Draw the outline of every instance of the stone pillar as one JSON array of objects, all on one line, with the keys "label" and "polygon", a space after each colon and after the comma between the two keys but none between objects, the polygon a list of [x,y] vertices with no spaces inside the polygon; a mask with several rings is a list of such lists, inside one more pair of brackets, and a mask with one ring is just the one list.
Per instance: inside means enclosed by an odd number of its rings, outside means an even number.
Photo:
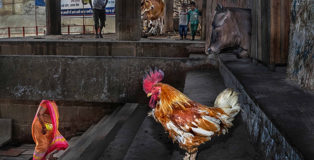
[{"label": "stone pillar", "polygon": [[173,23],[173,10],[174,0],[165,0],[165,31],[168,32],[172,32],[174,28]]},{"label": "stone pillar", "polygon": [[46,19],[47,35],[60,35],[61,33],[61,0],[46,0]]},{"label": "stone pillar", "polygon": [[118,36],[118,40],[125,40],[136,41],[140,40],[141,36],[141,15],[140,10],[141,0],[117,0],[115,1],[116,5],[116,29]]},{"label": "stone pillar", "polygon": [[207,25],[206,20],[206,10],[207,12],[206,8],[207,4],[207,0],[203,0],[202,3],[201,7],[200,5],[202,13],[201,18],[201,40],[206,40],[206,29]]}]

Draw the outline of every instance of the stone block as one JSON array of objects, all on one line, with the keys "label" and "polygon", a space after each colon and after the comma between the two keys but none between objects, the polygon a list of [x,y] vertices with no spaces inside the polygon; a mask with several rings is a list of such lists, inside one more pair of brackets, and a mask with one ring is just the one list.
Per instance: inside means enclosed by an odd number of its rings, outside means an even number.
[{"label": "stone block", "polygon": [[133,45],[112,45],[111,56],[135,56],[136,54],[136,47]]},{"label": "stone block", "polygon": [[72,55],[81,55],[81,47],[78,46],[80,45],[76,45],[72,43],[59,43],[57,46],[57,51],[56,49],[57,53],[55,54],[60,55],[69,55],[69,53]]},{"label": "stone block", "polygon": [[0,119],[0,147],[1,147],[10,141],[12,137],[12,119]]},{"label": "stone block", "polygon": [[95,45],[83,45],[81,51],[81,55],[84,56],[96,56],[97,54],[97,49]]}]

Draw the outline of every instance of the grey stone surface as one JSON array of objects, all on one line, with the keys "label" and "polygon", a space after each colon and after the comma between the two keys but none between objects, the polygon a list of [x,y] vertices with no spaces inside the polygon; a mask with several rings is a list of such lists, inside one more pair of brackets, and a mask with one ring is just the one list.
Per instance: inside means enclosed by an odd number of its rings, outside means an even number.
[{"label": "grey stone surface", "polygon": [[205,50],[204,47],[204,42],[198,41],[191,42],[187,41],[169,41],[165,40],[161,41],[159,40],[131,41],[120,41],[98,40],[54,40],[44,39],[38,40],[16,39],[11,39],[1,40],[0,38],[0,55],[60,55],[83,56],[125,56],[148,57],[188,57],[192,53],[196,52],[201,53]]},{"label": "grey stone surface", "polygon": [[138,106],[137,104],[127,104],[122,107],[122,108],[117,110],[115,113],[111,114],[108,118],[104,119],[103,119],[84,136],[84,135],[67,151],[60,157],[61,160],[64,159],[64,160],[73,159],[80,160],[78,159],[85,160],[93,160],[99,158],[102,154],[104,149],[113,139],[119,129],[119,123],[124,123],[134,112]]},{"label": "grey stone surface", "polygon": [[265,152],[266,159],[302,159],[302,154],[305,159],[312,159],[314,152],[314,141],[313,118],[314,108],[312,107],[314,103],[314,94],[301,89],[286,79],[285,67],[284,69],[277,68],[277,72],[272,72],[260,64],[253,64],[244,59],[237,59],[232,55],[227,54],[220,56],[223,62],[220,66],[220,71],[224,78],[225,84],[229,87],[235,88],[240,91],[242,96],[241,99],[243,107],[242,117],[248,127],[249,132],[251,139],[261,150]]},{"label": "grey stone surface", "polygon": [[143,121],[147,115],[147,113],[149,109],[146,105],[139,105],[139,106],[130,117],[123,125],[122,123],[118,133],[114,136],[114,140],[105,148],[103,153],[99,160],[108,160],[106,159],[115,160],[119,160],[123,159],[127,152],[136,134],[140,128]]},{"label": "grey stone surface", "polygon": [[174,84],[177,88],[182,89],[184,84],[184,77],[187,70],[202,68],[212,68],[211,61],[206,59],[170,58],[136,57],[91,57],[69,56],[0,56],[0,78],[0,94],[1,99],[28,100],[40,101],[42,99],[50,99],[68,101],[93,102],[123,103],[126,102],[146,102],[146,98],[144,92],[142,92],[142,78],[150,67],[157,67],[165,71],[167,78],[167,82]]},{"label": "grey stone surface", "polygon": [[0,119],[0,147],[1,147],[10,141],[12,137],[12,119]]},{"label": "grey stone surface", "polygon": [[170,159],[171,157],[172,151],[175,146],[172,142],[168,137],[161,125],[154,120],[153,117],[146,117],[139,129],[137,133],[124,158],[124,160],[151,160]]}]

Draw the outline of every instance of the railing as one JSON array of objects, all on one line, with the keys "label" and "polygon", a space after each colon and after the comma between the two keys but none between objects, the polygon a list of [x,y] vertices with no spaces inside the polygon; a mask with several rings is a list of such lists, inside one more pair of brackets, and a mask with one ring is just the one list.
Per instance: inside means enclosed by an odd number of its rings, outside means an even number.
[{"label": "railing", "polygon": [[[10,27],[0,28],[0,38],[23,37],[32,36],[46,35],[46,26],[25,27],[23,27],[25,26],[21,27]],[[68,34],[66,35],[75,34],[88,34],[95,33],[95,30],[93,25],[64,25],[66,26],[62,26],[61,29],[62,34]]]}]

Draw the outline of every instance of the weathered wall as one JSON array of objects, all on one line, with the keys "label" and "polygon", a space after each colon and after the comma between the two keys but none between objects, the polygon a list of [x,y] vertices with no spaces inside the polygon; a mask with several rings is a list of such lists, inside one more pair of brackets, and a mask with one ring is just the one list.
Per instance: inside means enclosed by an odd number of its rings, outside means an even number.
[{"label": "weathered wall", "polygon": [[[83,132],[89,128],[93,124],[99,121],[103,116],[111,113],[113,109],[117,107],[119,104],[93,103],[66,102],[56,101],[59,108],[60,118],[60,125],[59,129],[66,138],[71,137]],[[37,110],[40,101],[26,101],[4,100],[0,100],[0,118],[8,118],[13,120],[13,141],[15,142],[26,143],[24,142],[32,143],[31,127],[33,119]]]},{"label": "weathered wall", "polygon": [[204,42],[198,42],[194,43],[186,42],[141,42],[143,41],[138,42],[124,41],[125,42],[117,41],[105,41],[99,42],[98,40],[80,41],[64,41],[60,40],[56,41],[46,40],[27,40],[29,41],[21,40],[4,40],[0,42],[0,55],[66,55],[89,56],[137,56],[142,57],[146,56],[155,57],[188,57],[190,53],[195,52],[202,52],[204,49]]},{"label": "weathered wall", "polygon": [[312,0],[306,0],[302,1],[296,0],[292,0],[291,11],[291,23],[290,27],[291,31],[290,36],[290,43],[288,65],[288,74],[289,78],[295,81],[303,87],[314,90],[314,55],[313,51],[314,37],[314,9],[313,11],[314,3]]},{"label": "weathered wall", "polygon": [[273,66],[287,63],[288,52],[289,46],[289,37],[290,13],[290,0],[255,0],[253,4],[251,12],[252,14],[252,27],[251,46],[251,50],[250,57],[261,61],[265,64]]},{"label": "weathered wall", "polygon": [[177,88],[183,88],[185,77],[185,71],[204,67],[209,68],[213,67],[208,59],[169,58],[148,58],[126,57],[89,57],[67,56],[0,56],[0,99],[29,100],[38,101],[42,99],[51,99],[67,101],[98,102],[116,103],[133,102],[146,102],[147,98],[142,90],[142,78],[149,67],[157,67],[163,69],[166,73],[165,78],[165,82],[172,84]]}]

